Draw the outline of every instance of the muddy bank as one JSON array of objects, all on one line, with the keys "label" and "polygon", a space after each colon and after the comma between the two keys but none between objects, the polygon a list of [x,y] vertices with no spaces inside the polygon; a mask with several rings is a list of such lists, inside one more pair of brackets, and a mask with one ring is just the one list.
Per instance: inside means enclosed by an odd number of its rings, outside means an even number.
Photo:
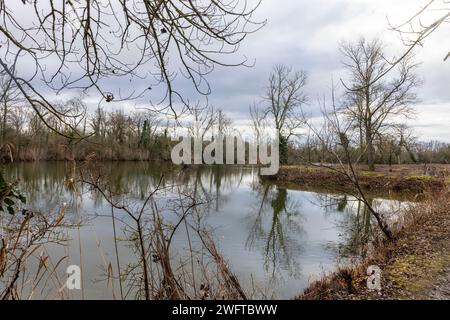
[{"label": "muddy bank", "polygon": [[[359,171],[358,175],[360,184],[363,189],[369,192],[383,190],[383,191],[416,193],[433,192],[445,190],[448,182],[448,176],[408,175],[400,175],[395,173]],[[323,168],[300,166],[287,166],[280,169],[277,175],[268,178],[279,182],[292,183],[304,186],[333,188],[331,189],[346,191],[353,191],[355,185],[343,175],[329,169]]]},{"label": "muddy bank", "polygon": [[[402,228],[396,232],[394,240],[382,243],[375,247],[368,258],[356,265],[341,268],[337,271],[314,282],[296,298],[301,299],[447,299],[450,295],[450,283],[448,273],[450,266],[450,193],[442,192],[426,200],[413,206],[405,211],[405,222]],[[381,270],[381,291],[370,291],[367,287],[367,267],[374,265],[379,266]]]}]

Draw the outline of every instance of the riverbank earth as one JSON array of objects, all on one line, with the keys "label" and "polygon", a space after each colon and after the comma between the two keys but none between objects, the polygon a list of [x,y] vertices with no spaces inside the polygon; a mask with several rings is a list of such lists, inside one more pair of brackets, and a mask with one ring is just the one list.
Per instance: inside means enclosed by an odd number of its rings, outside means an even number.
[{"label": "riverbank earth", "polygon": [[[433,165],[427,166],[411,165],[409,166],[379,166],[375,172],[370,172],[360,169],[358,175],[365,190],[375,191],[380,188],[421,194],[423,201],[412,204],[404,210],[404,221],[402,227],[396,230],[394,239],[384,241],[375,247],[364,260],[352,265],[348,265],[311,283],[296,299],[450,299],[450,218],[449,165]],[[280,182],[293,183],[310,186],[323,184],[329,186],[347,188],[352,187],[336,173],[321,168],[301,166],[282,167],[275,179]],[[367,283],[369,266],[378,266],[381,270],[381,290],[369,290]]]},{"label": "riverbank earth", "polygon": [[[365,192],[389,191],[396,193],[404,193],[406,192],[415,194],[446,189],[450,183],[450,165],[442,164],[435,164],[431,165],[396,165],[392,166],[382,165],[377,166],[375,171],[370,171],[366,170],[365,166],[357,166],[359,184]],[[295,166],[285,166],[281,167],[277,175],[269,177],[277,182],[292,183],[306,187],[322,187],[336,190],[351,191],[354,189],[354,185],[347,177],[340,173],[321,166],[313,166],[297,165]]]}]

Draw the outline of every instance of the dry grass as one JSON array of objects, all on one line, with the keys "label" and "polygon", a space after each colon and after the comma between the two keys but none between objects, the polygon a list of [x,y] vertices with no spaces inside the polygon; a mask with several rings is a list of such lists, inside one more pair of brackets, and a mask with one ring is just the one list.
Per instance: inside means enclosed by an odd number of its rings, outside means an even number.
[{"label": "dry grass", "polygon": [[[0,300],[32,299],[39,290],[40,294],[45,291],[51,294],[51,298],[59,297],[65,298],[64,291],[60,290],[63,286],[63,282],[55,272],[66,257],[62,257],[57,261],[52,261],[45,247],[50,244],[61,244],[65,242],[65,236],[61,231],[63,227],[68,227],[64,223],[64,206],[56,216],[42,214],[28,210],[23,210],[22,214],[16,214],[16,216],[0,216],[0,285]],[[29,268],[30,263],[34,263],[37,267],[34,271]]]},{"label": "dry grass", "polygon": [[[114,209],[116,218],[122,214],[128,216],[132,221],[127,223],[123,231],[128,245],[135,256],[135,261],[122,267],[120,280],[123,284],[125,289],[123,299],[131,298],[151,300],[165,300],[228,299],[246,299],[250,295],[243,290],[237,278],[232,272],[229,266],[217,247],[208,226],[204,225],[202,217],[208,201],[204,195],[196,194],[195,189],[188,184],[181,186],[165,184],[161,175],[158,185],[150,190],[143,204],[139,207],[133,206],[133,200],[128,198],[127,194],[114,194],[109,189],[109,181],[101,172],[100,167],[95,165],[95,169],[91,168],[81,175],[80,181],[98,191]],[[185,233],[187,240],[185,253],[178,252],[172,248],[172,241],[175,235],[180,233]],[[174,196],[168,196],[165,191],[169,188],[174,191]],[[166,217],[172,215],[170,222]],[[160,200],[164,196],[164,205]],[[111,265],[111,261],[104,264]]]},{"label": "dry grass", "polygon": [[[443,192],[432,197],[428,197],[426,201],[413,205],[404,212],[404,219],[402,228],[396,232],[394,240],[378,246],[366,260],[359,264],[341,268],[337,271],[313,283],[297,298],[302,299],[419,299],[428,297],[427,293],[430,289],[439,285],[438,281],[442,275],[442,271],[450,266],[450,203],[449,192]],[[380,293],[367,290],[367,279],[366,270],[369,265],[378,265],[382,270],[382,289]]]},{"label": "dry grass", "polygon": [[[397,193],[404,193],[406,192],[416,194],[432,191],[438,191],[445,190],[447,186],[447,171],[444,171],[447,165],[442,165],[441,171],[437,171],[436,175],[419,175],[418,166],[413,166],[408,171],[397,169],[397,173],[384,171],[380,169],[374,172],[365,171],[360,167],[358,173],[358,178],[360,186],[367,192],[382,190]],[[351,192],[356,186],[344,176],[338,173],[325,168],[302,166],[287,166],[281,168],[276,176],[272,177],[279,182],[290,182],[302,186],[325,187],[344,192]]]}]

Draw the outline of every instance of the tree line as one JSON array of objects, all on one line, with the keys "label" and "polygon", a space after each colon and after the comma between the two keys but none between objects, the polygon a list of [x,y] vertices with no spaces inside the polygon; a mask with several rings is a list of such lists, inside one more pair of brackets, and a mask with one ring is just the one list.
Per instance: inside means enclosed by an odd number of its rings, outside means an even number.
[{"label": "tree line", "polygon": [[[220,132],[225,135],[231,128],[231,121],[221,109],[216,109],[211,106],[202,106],[198,105],[190,109],[190,120],[184,123],[181,129],[180,123],[151,110],[134,110],[126,113],[123,109],[109,110],[99,107],[89,113],[87,106],[80,97],[52,103],[60,114],[65,114],[64,122],[52,114],[46,114],[44,123],[39,116],[23,101],[7,98],[13,97],[15,88],[12,86],[0,89],[8,91],[1,102],[2,120],[0,126],[0,156],[3,161],[17,160],[22,161],[61,160],[83,160],[95,157],[96,160],[145,160],[170,161],[170,153],[175,141],[171,138],[176,135],[188,134],[194,138],[207,139],[206,135]],[[4,77],[0,79],[3,83],[8,81]]]},{"label": "tree line", "polygon": [[[412,118],[415,112],[414,107],[421,81],[416,72],[418,65],[411,53],[398,62],[386,54],[386,45],[379,39],[369,40],[361,38],[354,42],[340,43],[340,51],[346,76],[337,83],[332,83],[330,98],[315,102],[305,93],[309,74],[305,71],[296,71],[285,65],[275,65],[270,75],[261,99],[249,107],[250,123],[255,141],[259,143],[275,130],[279,135],[280,164],[317,163],[331,163],[336,161],[336,150],[342,148],[342,133],[348,141],[348,147],[355,156],[351,161],[367,164],[370,170],[374,170],[376,164],[435,163],[448,163],[450,159],[450,144],[437,141],[422,142],[405,123],[405,119]],[[175,121],[159,112],[149,109],[126,112],[122,110],[110,110],[99,107],[89,112],[81,96],[51,103],[56,112],[36,112],[21,95],[19,88],[8,74],[2,73],[0,77],[0,100],[1,110],[0,135],[1,159],[30,161],[47,160],[82,160],[94,157],[99,160],[155,160],[170,161],[170,154],[173,143],[171,139],[181,129],[198,139],[207,140],[215,133],[230,134],[235,128],[231,120],[222,109],[198,104],[189,107],[186,122]],[[316,125],[318,117],[308,116],[305,111],[306,104],[321,111],[323,119]],[[332,130],[331,117],[339,118],[343,128]]]},{"label": "tree line", "polygon": [[[273,68],[262,101],[250,107],[251,122],[258,137],[266,126],[272,126],[278,132],[280,139],[280,159],[283,164],[354,162],[367,164],[369,170],[375,170],[375,164],[430,163],[448,163],[450,159],[450,145],[439,141],[423,142],[416,137],[412,129],[405,124],[406,119],[414,119],[415,115],[414,105],[418,102],[417,92],[423,81],[417,74],[418,65],[411,51],[399,61],[395,56],[389,57],[386,49],[387,45],[379,39],[368,40],[363,37],[353,42],[341,42],[339,46],[345,76],[337,83],[332,80],[329,98],[313,101],[306,95],[307,71],[296,71],[286,65],[278,65]],[[306,114],[306,104],[322,114],[322,119]],[[341,158],[340,153],[346,148],[352,156],[348,159]]]}]

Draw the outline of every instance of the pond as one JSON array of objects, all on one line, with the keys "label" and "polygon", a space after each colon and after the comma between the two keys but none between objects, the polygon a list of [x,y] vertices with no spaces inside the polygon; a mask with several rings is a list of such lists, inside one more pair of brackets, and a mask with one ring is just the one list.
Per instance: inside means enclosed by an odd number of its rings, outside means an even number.
[{"label": "pond", "polygon": [[[219,167],[175,168],[141,162],[101,163],[101,171],[108,179],[108,188],[134,210],[139,210],[150,192],[158,185],[161,189],[154,204],[160,208],[164,226],[172,227],[177,224],[179,212],[187,209],[174,201],[181,197],[198,198],[193,210],[198,214],[189,221],[207,227],[214,242],[229,269],[238,279],[242,288],[253,298],[291,299],[297,295],[313,280],[335,269],[337,265],[365,255],[378,228],[365,206],[350,195],[299,190],[259,179],[257,168],[245,167]],[[45,215],[57,214],[64,207],[67,226],[62,229],[64,240],[43,245],[33,255],[37,257],[47,255],[46,267],[54,271],[52,277],[47,276],[33,289],[24,290],[21,297],[36,299],[66,298],[71,299],[132,299],[138,296],[132,280],[128,279],[128,285],[119,280],[118,273],[123,278],[133,273],[136,266],[136,250],[131,243],[136,235],[130,228],[132,219],[120,209],[114,209],[101,193],[80,182],[69,187],[67,181],[75,169],[71,163],[57,162],[11,164],[4,167],[4,172],[8,179],[17,179],[19,188],[27,198],[26,208]],[[194,251],[198,253],[200,241],[190,234],[186,223],[174,234],[170,254],[174,272],[190,269],[184,259]],[[82,290],[65,290],[66,269],[70,265],[80,266],[82,273]],[[386,197],[372,199],[374,206],[394,216],[407,203]],[[28,272],[28,276],[23,276],[23,283],[36,281],[34,274],[39,268],[39,257],[34,262],[30,258],[24,272]],[[158,258],[153,257],[149,264],[158,264]],[[77,174],[84,171],[80,164],[76,169]],[[2,227],[8,218],[5,214],[2,218]],[[138,277],[134,281],[143,281]],[[192,270],[199,268],[192,265]]]}]

